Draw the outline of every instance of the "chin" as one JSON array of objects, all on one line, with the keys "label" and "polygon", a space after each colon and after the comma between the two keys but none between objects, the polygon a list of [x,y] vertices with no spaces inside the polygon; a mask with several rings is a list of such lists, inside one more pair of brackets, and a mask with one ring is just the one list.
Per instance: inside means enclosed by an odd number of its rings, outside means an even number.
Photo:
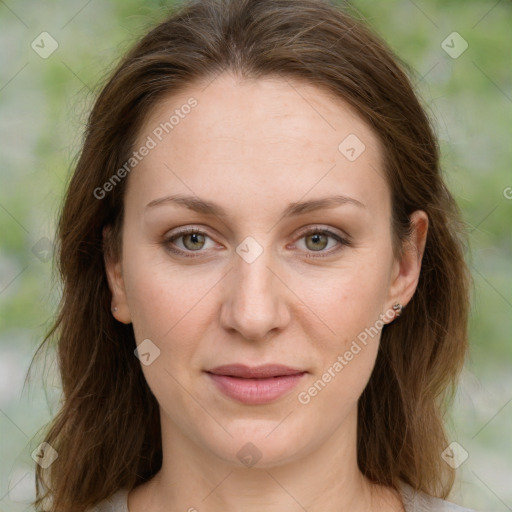
[{"label": "chin", "polygon": [[304,438],[296,438],[292,430],[281,425],[276,430],[277,422],[260,422],[258,427],[236,430],[228,428],[233,437],[229,437],[221,446],[212,446],[211,449],[214,454],[228,464],[239,467],[267,469],[284,465],[302,457],[301,453],[306,449]]}]

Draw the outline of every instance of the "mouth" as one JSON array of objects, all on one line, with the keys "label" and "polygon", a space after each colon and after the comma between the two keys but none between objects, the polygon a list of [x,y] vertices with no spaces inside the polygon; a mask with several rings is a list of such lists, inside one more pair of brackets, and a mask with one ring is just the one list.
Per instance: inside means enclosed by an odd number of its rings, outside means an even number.
[{"label": "mouth", "polygon": [[278,364],[270,364],[251,367],[238,363],[219,366],[206,372],[217,375],[248,379],[264,379],[295,375],[306,373],[307,371]]},{"label": "mouth", "polygon": [[227,397],[240,403],[251,405],[264,404],[273,402],[285,395],[299,383],[308,372],[300,369],[274,364],[251,367],[241,364],[233,364],[220,366],[206,372],[218,390]]}]

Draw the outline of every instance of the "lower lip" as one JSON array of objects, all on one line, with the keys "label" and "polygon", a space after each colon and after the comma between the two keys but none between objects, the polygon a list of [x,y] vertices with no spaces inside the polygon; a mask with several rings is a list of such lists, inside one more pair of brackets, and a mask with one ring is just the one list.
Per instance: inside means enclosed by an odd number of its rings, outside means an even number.
[{"label": "lower lip", "polygon": [[208,373],[208,374],[220,391],[229,397],[239,402],[252,405],[269,403],[277,399],[285,394],[296,386],[305,374],[305,373],[261,379],[247,379]]}]

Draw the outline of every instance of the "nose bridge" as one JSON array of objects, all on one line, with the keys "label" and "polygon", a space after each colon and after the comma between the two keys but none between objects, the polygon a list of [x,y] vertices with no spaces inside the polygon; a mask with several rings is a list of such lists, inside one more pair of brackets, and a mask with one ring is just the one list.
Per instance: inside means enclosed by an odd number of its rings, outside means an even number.
[{"label": "nose bridge", "polygon": [[270,271],[275,269],[276,263],[270,248],[265,248],[254,239],[247,237],[237,248],[237,254],[234,259],[234,267],[228,292],[229,296],[223,304],[223,321],[225,327],[236,329],[244,338],[253,339],[263,338],[270,331],[276,328],[282,328],[287,317],[281,281]]},{"label": "nose bridge", "polygon": [[246,300],[261,301],[264,297],[267,302],[273,299],[273,286],[274,274],[268,269],[272,267],[272,257],[270,249],[265,251],[253,261],[249,262],[240,257],[236,264],[237,268],[236,276],[238,283],[237,289],[241,291]]}]

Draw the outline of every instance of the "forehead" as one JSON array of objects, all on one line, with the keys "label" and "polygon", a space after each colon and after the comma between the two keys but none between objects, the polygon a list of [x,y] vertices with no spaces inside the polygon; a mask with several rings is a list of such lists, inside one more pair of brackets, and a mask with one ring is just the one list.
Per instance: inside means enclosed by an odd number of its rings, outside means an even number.
[{"label": "forehead", "polygon": [[151,140],[152,148],[130,174],[127,195],[146,203],[165,193],[179,192],[236,201],[231,192],[236,189],[240,203],[256,207],[259,200],[272,198],[276,201],[295,201],[307,194],[313,198],[336,189],[340,193],[363,196],[369,194],[385,206],[387,189],[382,170],[380,145],[377,137],[354,109],[343,101],[312,85],[283,78],[269,78],[253,80],[242,80],[224,73],[211,82],[197,83],[177,94],[167,96],[155,105],[139,132],[135,150]]}]

